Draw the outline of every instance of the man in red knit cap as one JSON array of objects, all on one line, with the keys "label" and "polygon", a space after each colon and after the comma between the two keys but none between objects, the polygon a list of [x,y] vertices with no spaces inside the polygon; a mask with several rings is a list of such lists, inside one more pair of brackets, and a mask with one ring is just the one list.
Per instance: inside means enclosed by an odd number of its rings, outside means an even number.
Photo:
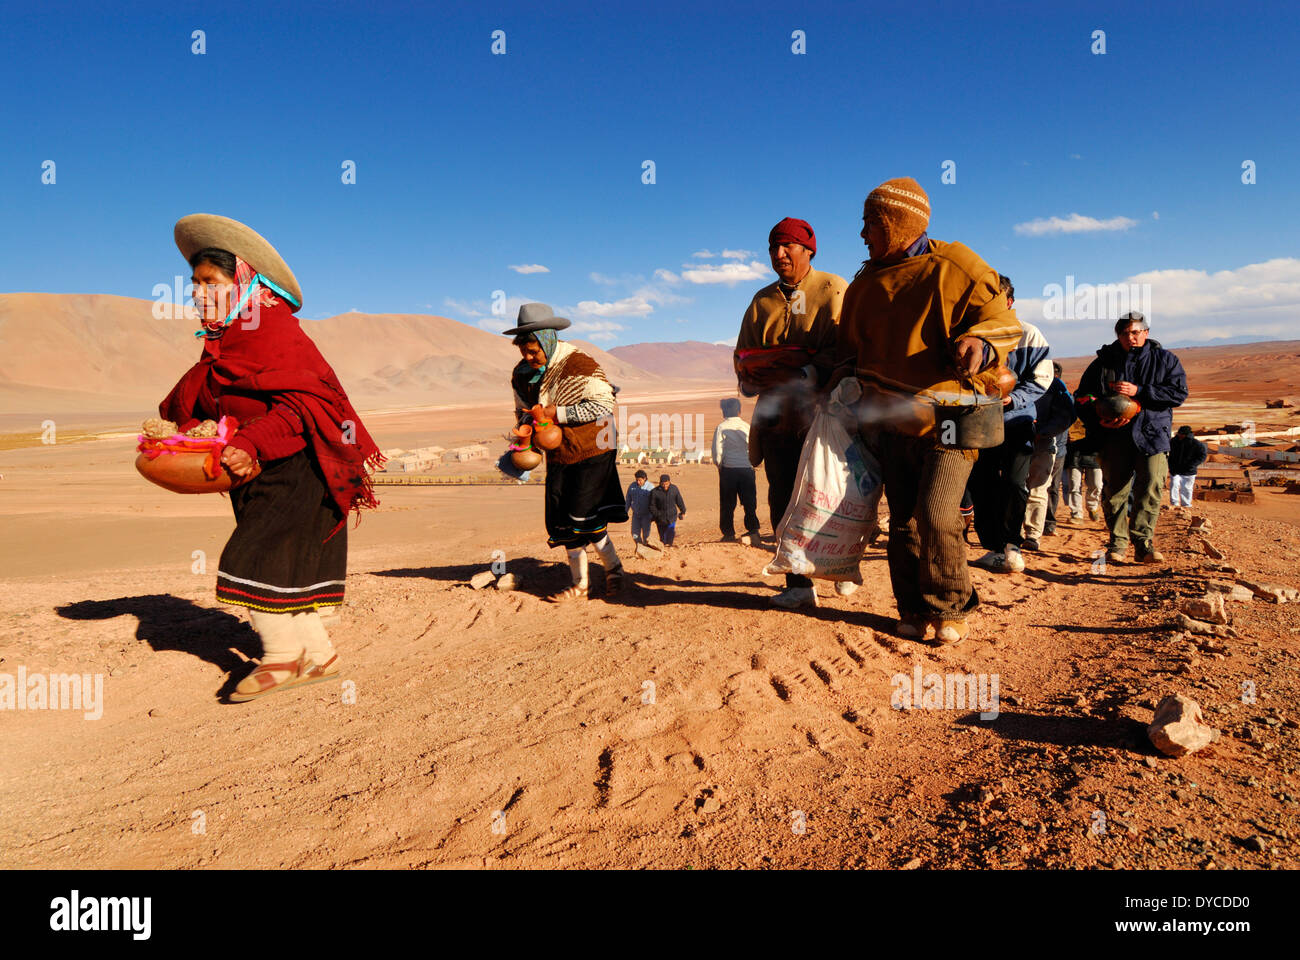
[{"label": "man in red knit cap", "polygon": [[[761,462],[767,476],[770,520],[775,531],[790,502],[804,438],[810,425],[815,396],[827,383],[837,361],[837,329],[846,282],[842,277],[813,269],[811,263],[817,248],[815,233],[806,221],[787,217],[773,227],[769,235],[769,255],[778,280],[755,293],[742,321],[735,349],[735,367],[743,395],[758,396],[750,430],[750,461],[756,468]],[[817,606],[812,580],[804,576],[789,574],[785,590],[772,598],[775,605],[789,609]],[[851,592],[853,584],[836,585],[841,594]]]},{"label": "man in red knit cap", "polygon": [[956,642],[969,635],[965,615],[979,603],[969,577],[959,504],[978,450],[961,448],[955,438],[936,428],[941,408],[982,382],[981,375],[1000,365],[1021,337],[1022,328],[1000,287],[998,273],[965,245],[929,239],[930,199],[914,178],[889,179],[870,193],[864,204],[862,237],[870,253],[845,294],[840,330],[844,372],[858,376],[865,397],[859,408],[862,438],[883,466],[890,517],[888,560],[899,616],[899,635],[921,639],[934,627],[938,643]]}]

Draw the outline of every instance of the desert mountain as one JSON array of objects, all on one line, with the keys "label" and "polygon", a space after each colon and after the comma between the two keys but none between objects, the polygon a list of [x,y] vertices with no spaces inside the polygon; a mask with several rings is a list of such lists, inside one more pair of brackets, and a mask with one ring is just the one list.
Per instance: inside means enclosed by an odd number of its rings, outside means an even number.
[{"label": "desert mountain", "polygon": [[610,348],[611,354],[641,369],[664,377],[718,381],[733,381],[735,376],[732,359],[734,347],[697,341],[679,342],[650,342]]},{"label": "desert mountain", "polygon": [[[89,413],[153,408],[200,353],[192,319],[154,318],[152,301],[114,296],[19,293],[0,295],[0,409],[11,414]],[[303,327],[333,366],[358,409],[509,401],[508,375],[520,355],[507,338],[451,319],[426,315],[349,313],[319,321],[302,320]],[[615,385],[635,391],[658,390],[666,385],[663,378],[577,339],[573,343],[596,358]]]}]

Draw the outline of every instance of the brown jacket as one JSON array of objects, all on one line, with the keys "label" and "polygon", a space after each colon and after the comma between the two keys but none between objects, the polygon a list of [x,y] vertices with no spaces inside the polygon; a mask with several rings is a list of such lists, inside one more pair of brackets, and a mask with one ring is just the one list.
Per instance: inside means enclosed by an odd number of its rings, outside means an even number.
[{"label": "brown jacket", "polygon": [[992,357],[985,369],[1004,363],[1021,336],[1022,326],[999,288],[999,274],[964,244],[931,240],[929,252],[884,265],[868,260],[847,289],[839,329],[841,361],[853,364],[859,379],[931,401],[953,402],[964,392],[969,399],[972,387],[958,383],[952,348],[961,336],[976,336],[991,346]]}]

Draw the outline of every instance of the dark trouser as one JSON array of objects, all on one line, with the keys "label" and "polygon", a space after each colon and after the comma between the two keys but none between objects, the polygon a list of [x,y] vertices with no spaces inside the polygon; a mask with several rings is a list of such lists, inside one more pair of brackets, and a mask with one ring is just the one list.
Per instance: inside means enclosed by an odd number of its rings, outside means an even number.
[{"label": "dark trouser", "polygon": [[[768,501],[770,521],[774,531],[778,528],[791,500],[801,452],[806,431],[791,433],[769,428],[763,431],[760,437],[760,445],[763,456],[763,464],[768,484]],[[794,574],[786,574],[786,587],[812,587],[812,581],[808,577]]]},{"label": "dark trouser", "polygon": [[660,520],[655,520],[655,525],[661,540],[665,546],[671,546],[675,537],[675,522],[666,524]]},{"label": "dark trouser", "polygon": [[978,459],[970,473],[969,488],[975,507],[974,525],[981,545],[987,550],[1001,552],[1008,543],[1019,547],[1022,541],[1021,531],[1024,522],[1028,496],[1027,480],[1033,452],[1017,437],[995,448],[980,451]]},{"label": "dark trouser", "polygon": [[719,467],[720,511],[719,518],[720,530],[724,538],[730,539],[735,537],[734,516],[735,506],[738,498],[742,507],[744,524],[747,533],[754,537],[759,533],[760,525],[756,512],[756,483],[755,472],[752,467]]},{"label": "dark trouser", "polygon": [[[1103,476],[1102,503],[1106,524],[1110,531],[1109,549],[1119,552],[1127,550],[1131,536],[1140,551],[1149,553],[1153,548],[1154,531],[1159,514],[1168,467],[1167,454],[1159,453],[1148,456],[1137,449],[1125,431],[1121,436],[1109,437],[1097,453]],[[1134,503],[1130,521],[1130,495]]]},{"label": "dark trouser", "polygon": [[863,430],[863,439],[882,464],[890,519],[889,539],[887,552],[892,586],[900,615],[955,619],[978,606],[978,597],[970,581],[959,506],[977,451],[939,447],[932,439]]},{"label": "dark trouser", "polygon": [[633,512],[631,518],[633,540],[638,540],[643,543],[647,541],[650,534],[652,518],[648,512],[642,513]]}]

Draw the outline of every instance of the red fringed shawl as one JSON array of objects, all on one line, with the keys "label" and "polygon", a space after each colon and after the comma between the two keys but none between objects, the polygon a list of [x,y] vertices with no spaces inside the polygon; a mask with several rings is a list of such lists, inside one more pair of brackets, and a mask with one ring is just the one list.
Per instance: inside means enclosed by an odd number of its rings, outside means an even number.
[{"label": "red fringed shawl", "polygon": [[350,511],[378,507],[367,468],[378,469],[385,460],[351,404],[336,375],[283,300],[273,307],[261,307],[255,314],[255,322],[237,318],[220,339],[205,340],[202,358],[182,377],[159,407],[161,417],[181,423],[194,418],[196,405],[205,383],[213,397],[219,397],[227,388],[268,394],[272,408],[282,404],[302,420],[305,434],[325,478],[332,498],[345,518]]}]

